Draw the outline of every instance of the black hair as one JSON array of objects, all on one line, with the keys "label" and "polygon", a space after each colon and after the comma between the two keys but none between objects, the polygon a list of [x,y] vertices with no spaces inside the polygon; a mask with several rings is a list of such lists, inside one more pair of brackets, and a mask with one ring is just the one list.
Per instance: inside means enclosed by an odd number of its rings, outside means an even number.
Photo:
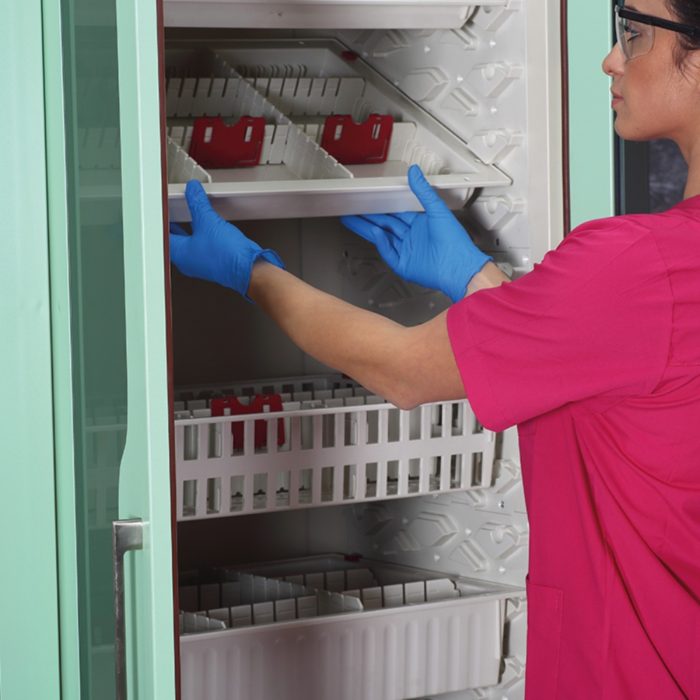
[{"label": "black hair", "polygon": [[678,34],[678,49],[675,56],[677,65],[682,68],[688,53],[696,50],[700,50],[700,2],[697,0],[666,0],[667,6],[677,19],[681,23],[689,25],[698,29],[698,34],[694,37],[684,34]]}]

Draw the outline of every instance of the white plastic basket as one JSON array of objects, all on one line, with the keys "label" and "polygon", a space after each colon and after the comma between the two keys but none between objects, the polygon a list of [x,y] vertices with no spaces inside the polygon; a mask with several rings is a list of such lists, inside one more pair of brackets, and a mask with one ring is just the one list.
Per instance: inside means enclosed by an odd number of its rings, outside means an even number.
[{"label": "white plastic basket", "polygon": [[[277,696],[290,700],[325,700],[336,697],[346,700],[395,700],[496,685],[499,678],[506,599],[523,595],[521,590],[449,577],[442,574],[366,560],[346,561],[339,555],[259,565],[256,572],[285,579],[277,582],[257,577],[247,582],[249,603],[240,606],[239,572],[223,572],[222,582],[202,585],[196,599],[220,605],[228,597],[235,605],[188,615],[198,623],[187,628],[199,633],[180,636],[183,700],[266,700]],[[344,594],[325,592],[339,601],[356,599],[357,612],[349,603],[329,605],[325,616],[314,612],[312,595],[297,599],[278,595],[281,587],[306,584],[357,586]],[[206,632],[208,618],[215,625],[227,625],[227,630]],[[191,591],[182,597],[192,598]]]},{"label": "white plastic basket", "polygon": [[[175,428],[178,520],[188,520],[449,492],[491,486],[495,435],[479,425],[466,400],[424,405],[410,411],[401,410],[346,380],[341,388],[326,388],[317,376],[311,383],[300,377],[258,383],[256,393],[264,388],[281,395],[282,412],[212,417],[208,398],[193,398],[177,406]],[[250,385],[228,386],[224,394],[240,396],[243,404],[251,394]],[[333,376],[325,386],[334,385]]]}]

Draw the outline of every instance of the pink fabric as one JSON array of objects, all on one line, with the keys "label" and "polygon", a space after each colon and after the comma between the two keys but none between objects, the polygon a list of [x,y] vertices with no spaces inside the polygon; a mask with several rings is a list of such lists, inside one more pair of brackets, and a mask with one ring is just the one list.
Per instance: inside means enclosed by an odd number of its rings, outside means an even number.
[{"label": "pink fabric", "polygon": [[518,423],[524,484],[531,530],[528,593],[527,700],[666,700],[700,697],[700,197],[695,197],[663,214],[615,218],[588,223],[575,231],[531,273],[498,289],[481,291],[453,306],[448,313],[448,331],[468,397],[481,423],[497,431]]}]

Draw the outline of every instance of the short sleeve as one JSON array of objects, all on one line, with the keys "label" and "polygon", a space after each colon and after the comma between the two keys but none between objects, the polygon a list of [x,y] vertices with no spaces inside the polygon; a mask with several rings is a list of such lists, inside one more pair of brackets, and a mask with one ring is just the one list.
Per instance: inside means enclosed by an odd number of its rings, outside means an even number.
[{"label": "short sleeve", "polygon": [[649,393],[659,381],[667,363],[672,325],[673,301],[668,274],[651,231],[627,216],[591,222],[577,229],[530,273],[511,283],[473,294],[451,307],[447,318],[449,336],[467,396],[479,420],[490,429],[501,430],[549,412],[567,404],[607,394],[625,396]]}]

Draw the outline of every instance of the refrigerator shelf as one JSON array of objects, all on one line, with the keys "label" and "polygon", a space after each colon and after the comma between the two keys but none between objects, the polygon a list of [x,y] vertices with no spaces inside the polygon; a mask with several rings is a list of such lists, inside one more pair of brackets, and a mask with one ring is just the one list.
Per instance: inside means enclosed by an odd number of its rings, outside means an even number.
[{"label": "refrigerator shelf", "polygon": [[[220,215],[232,220],[308,217],[421,209],[407,185],[406,174],[410,165],[418,163],[451,208],[462,208],[476,188],[509,185],[511,180],[492,165],[482,162],[461,140],[336,41],[319,40],[288,40],[269,42],[238,42],[211,50],[200,48],[173,48],[166,51],[166,110],[169,138],[186,153],[190,147],[194,122],[197,117],[220,117],[233,124],[244,116],[265,118],[265,138],[259,165],[242,168],[203,169],[199,176]],[[372,114],[391,116],[394,124],[385,162],[342,165],[323,148],[325,118],[344,115],[363,125]],[[184,186],[193,171],[173,165],[169,167],[169,197],[171,220],[188,221],[190,216],[184,201]]]},{"label": "refrigerator shelf", "polygon": [[[345,378],[338,382],[332,374],[325,383],[317,376],[309,382],[303,377],[229,386],[218,392],[189,390],[187,399],[175,402],[175,446],[177,482],[177,519],[189,520],[443,493],[491,486],[496,435],[479,425],[466,400],[423,405],[411,410],[401,410]],[[235,396],[243,405],[262,392],[279,394],[283,411],[212,416],[211,402],[218,396]]]},{"label": "refrigerator shelf", "polygon": [[[253,697],[284,697],[290,700],[324,700],[335,696],[355,700],[395,700],[496,685],[499,678],[507,599],[524,597],[521,589],[448,576],[440,573],[337,554],[219,570],[216,581],[181,587],[180,599],[191,605],[203,603],[217,607],[187,614],[198,623],[185,627],[180,637],[183,699],[218,700]],[[310,585],[318,586],[314,593],[295,598],[290,590]],[[313,602],[322,593],[328,601],[325,614]],[[206,619],[213,626],[227,626],[212,632],[206,629]]]}]

